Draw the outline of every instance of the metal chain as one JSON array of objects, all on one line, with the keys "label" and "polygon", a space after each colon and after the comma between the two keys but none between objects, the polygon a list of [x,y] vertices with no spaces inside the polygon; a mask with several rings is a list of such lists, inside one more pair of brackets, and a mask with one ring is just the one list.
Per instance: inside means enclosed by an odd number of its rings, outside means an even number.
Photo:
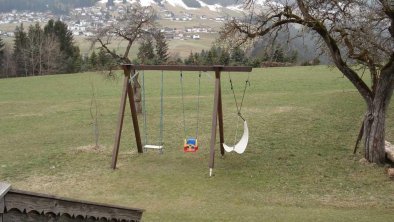
[{"label": "metal chain", "polygon": [[187,136],[186,131],[187,131],[186,128],[185,113],[184,95],[183,84],[183,74],[181,70],[180,75],[181,91],[182,104],[183,112],[183,120],[184,132],[185,140]]},{"label": "metal chain", "polygon": [[200,88],[201,84],[201,71],[199,71],[198,87],[197,105],[197,122],[196,135],[196,139],[198,138],[199,130],[199,122],[200,106],[200,96],[201,86]]},{"label": "metal chain", "polygon": [[143,102],[142,106],[143,110],[143,121],[144,139],[144,145],[147,145],[148,140],[147,129],[147,115],[146,102],[145,87],[145,83],[144,72],[142,69],[142,98]]},{"label": "metal chain", "polygon": [[243,117],[241,112],[247,87],[250,86],[250,73],[248,73],[248,77],[246,81],[245,80],[245,84],[242,96],[241,102],[238,106],[238,102],[236,97],[235,92],[232,81],[230,73],[228,73],[228,75],[230,83],[231,88],[235,102],[237,111],[237,115],[238,115],[236,123],[236,129],[234,137],[234,144],[235,144],[238,133],[239,125],[239,118],[240,118],[245,121],[245,118]]},{"label": "metal chain", "polygon": [[250,73],[248,73],[248,77],[246,81],[245,82],[244,90],[243,93],[240,106],[239,108],[239,112],[238,112],[240,116],[243,120],[246,120],[242,117],[241,112],[241,110],[242,108],[245,95],[247,87],[249,86],[250,88]]},{"label": "metal chain", "polygon": [[238,106],[238,102],[236,97],[235,92],[232,81],[230,73],[228,73],[229,81],[230,81],[231,91],[232,91],[236,106],[238,116],[245,121],[244,117],[243,117],[241,112],[245,95],[246,93],[247,86],[250,86],[250,75],[248,72],[248,77],[246,81],[245,80],[245,84],[241,101],[241,102]]},{"label": "metal chain", "polygon": [[162,145],[163,145],[163,136],[164,122],[163,118],[164,114],[163,104],[164,86],[164,80],[163,69],[161,72],[161,96],[160,113],[160,139],[159,144]]}]

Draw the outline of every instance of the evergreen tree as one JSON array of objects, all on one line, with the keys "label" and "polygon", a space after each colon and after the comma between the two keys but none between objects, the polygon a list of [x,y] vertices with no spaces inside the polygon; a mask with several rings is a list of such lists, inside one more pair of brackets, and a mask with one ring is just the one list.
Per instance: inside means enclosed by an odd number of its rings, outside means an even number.
[{"label": "evergreen tree", "polygon": [[168,44],[163,33],[159,32],[155,35],[156,43],[156,64],[164,64],[168,61],[169,57],[168,52]]},{"label": "evergreen tree", "polygon": [[205,64],[207,65],[211,65],[218,64],[219,62],[219,58],[220,50],[222,49],[218,48],[214,47],[216,46],[212,46],[210,50],[207,53],[205,59]]},{"label": "evergreen tree", "polygon": [[189,57],[184,60],[184,64],[189,65],[194,65],[195,63],[194,59],[194,55],[193,52],[190,52]]},{"label": "evergreen tree", "polygon": [[90,56],[89,59],[89,64],[92,70],[93,68],[93,70],[97,69],[98,62],[98,58],[96,53],[97,52],[93,51]]},{"label": "evergreen tree", "polygon": [[69,73],[77,71],[75,65],[77,62],[79,58],[79,47],[75,46],[72,32],[68,29],[67,24],[64,23],[59,20],[55,22],[54,20],[50,20],[44,28],[44,32],[46,35],[53,34],[58,38],[60,46],[61,51],[64,56],[63,69],[58,71]]},{"label": "evergreen tree", "polygon": [[204,64],[207,65],[213,65],[214,63],[214,52],[213,50],[209,50],[206,55],[205,58],[205,60]]},{"label": "evergreen tree", "polygon": [[228,65],[230,62],[230,53],[226,50],[222,50],[219,58],[219,63],[222,65]]},{"label": "evergreen tree", "polygon": [[244,65],[244,64],[246,60],[246,55],[244,51],[239,47],[235,47],[232,51],[231,56],[231,60],[234,64],[235,65]]},{"label": "evergreen tree", "polygon": [[272,60],[276,62],[285,62],[285,58],[283,50],[281,46],[279,45],[278,44],[275,48],[275,50],[273,54],[273,58]]},{"label": "evergreen tree", "polygon": [[151,38],[147,38],[141,43],[137,56],[138,58],[142,64],[152,64],[155,57],[154,51],[153,42]]},{"label": "evergreen tree", "polygon": [[201,55],[199,53],[195,53],[194,56],[194,64],[197,65],[201,65],[202,63],[201,59]]},{"label": "evergreen tree", "polygon": [[83,67],[82,68],[81,57],[80,51],[78,46],[77,48],[76,46],[73,59],[73,71],[74,73],[79,72],[81,72]]},{"label": "evergreen tree", "polygon": [[104,50],[102,49],[101,48],[98,54],[97,63],[98,61],[98,66],[103,67],[105,67],[108,62],[107,59],[108,59]]},{"label": "evergreen tree", "polygon": [[23,24],[20,24],[22,25],[16,27],[14,34],[15,34],[14,43],[14,53],[13,55],[16,67],[16,71],[17,75],[21,75],[28,76],[27,52],[28,41],[26,32],[24,30]]},{"label": "evergreen tree", "polygon": [[206,58],[208,54],[208,52],[204,50],[202,50],[199,54],[198,64],[201,65],[205,65],[207,60]]}]

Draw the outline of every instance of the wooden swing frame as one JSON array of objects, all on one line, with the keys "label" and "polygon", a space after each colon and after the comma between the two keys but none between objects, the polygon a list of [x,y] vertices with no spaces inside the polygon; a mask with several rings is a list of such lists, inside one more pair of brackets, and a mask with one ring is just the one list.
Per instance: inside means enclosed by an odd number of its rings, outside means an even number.
[{"label": "wooden swing frame", "polygon": [[223,157],[225,153],[223,145],[224,141],[224,130],[221,87],[221,72],[251,72],[253,67],[239,66],[228,66],[216,65],[212,66],[182,65],[142,65],[124,64],[122,66],[124,73],[123,87],[118,117],[118,121],[116,129],[115,139],[112,156],[111,168],[116,169],[117,160],[119,151],[120,142],[124,119],[127,97],[131,113],[137,147],[138,153],[143,153],[143,146],[141,140],[141,136],[138,121],[136,108],[134,98],[134,91],[130,80],[131,76],[134,76],[136,70],[145,70],[168,71],[215,71],[215,79],[214,100],[212,118],[212,123],[210,145],[210,153],[209,164],[210,176],[212,176],[212,172],[214,167],[215,149],[217,125],[219,123],[220,152]]}]

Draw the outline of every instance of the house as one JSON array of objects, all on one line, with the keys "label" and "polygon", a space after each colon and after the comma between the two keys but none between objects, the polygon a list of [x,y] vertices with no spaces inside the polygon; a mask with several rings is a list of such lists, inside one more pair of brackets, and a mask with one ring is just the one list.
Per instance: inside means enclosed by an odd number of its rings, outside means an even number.
[{"label": "house", "polygon": [[10,185],[6,183],[0,182],[0,222],[31,221],[63,221],[67,222],[96,221],[114,221],[137,222],[141,221],[144,210],[135,208],[129,208],[118,206],[64,198],[42,194],[35,193],[11,189]]},{"label": "house", "polygon": [[195,33],[192,37],[192,39],[197,40],[201,39],[200,38],[200,35],[196,34]]}]

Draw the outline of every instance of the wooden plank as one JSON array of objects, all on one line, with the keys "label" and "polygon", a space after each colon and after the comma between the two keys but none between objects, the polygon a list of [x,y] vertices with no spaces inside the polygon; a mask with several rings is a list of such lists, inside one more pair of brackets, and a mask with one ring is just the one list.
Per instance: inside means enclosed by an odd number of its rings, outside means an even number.
[{"label": "wooden plank", "polygon": [[[127,91],[129,100],[130,110],[132,115],[132,119],[134,130],[137,147],[138,153],[143,153],[142,145],[141,141],[141,137],[139,127],[138,119],[137,114],[134,97],[134,91],[132,86],[131,83],[128,83],[127,87]],[[130,75],[134,75],[135,71],[136,70],[130,70],[126,68],[128,68],[130,67],[126,67],[124,70],[124,74],[129,76],[130,79]]]},{"label": "wooden plank", "polygon": [[212,118],[211,138],[210,143],[210,150],[209,169],[209,175],[212,176],[214,165],[215,149],[216,135],[218,116],[218,106],[219,102],[220,84],[220,69],[218,66],[215,72],[215,85],[214,98],[214,102]]},{"label": "wooden plank", "polygon": [[144,70],[155,70],[176,71],[213,71],[217,70],[217,67],[220,67],[221,71],[234,72],[250,72],[252,71],[252,67],[246,66],[222,66],[218,65],[214,66],[210,66],[188,65],[141,65],[125,64],[124,63],[123,68],[128,67],[125,69]]},{"label": "wooden plank", "polygon": [[78,217],[87,218],[91,217],[98,218],[105,218],[109,221],[113,219],[117,221],[129,221],[134,220],[139,221],[142,216],[143,210],[139,209],[128,208],[111,205],[107,205],[84,201],[61,198],[52,196],[21,191],[11,190],[5,198],[5,205],[7,209],[6,213],[13,210],[17,210],[20,212],[24,212],[28,213],[33,212],[38,212],[39,214],[68,215],[72,217]]},{"label": "wooden plank", "polygon": [[4,198],[0,198],[0,215],[4,213],[5,207],[5,202]]},{"label": "wooden plank", "polygon": [[85,204],[110,208],[122,209],[124,210],[139,211],[143,212],[146,210],[139,208],[133,208],[110,204],[99,203],[90,201],[82,200],[70,198],[60,197],[58,196],[45,194],[32,192],[28,191],[19,190],[15,189],[10,189],[9,193],[22,195],[23,196],[28,196],[41,198],[57,200],[62,201],[71,202],[77,204]]},{"label": "wooden plank", "polygon": [[115,140],[113,150],[111,166],[112,169],[116,169],[117,160],[118,156],[120,142],[123,124],[125,108],[126,102],[127,92],[129,81],[129,75],[126,75],[124,79],[123,86],[122,94],[119,111],[118,116],[118,121],[116,131]]},{"label": "wooden plank", "polygon": [[11,188],[11,185],[7,183],[3,182],[0,182],[0,199],[2,199]]},{"label": "wooden plank", "polygon": [[164,146],[156,145],[145,145],[144,148],[149,149],[162,149],[163,147]]}]

